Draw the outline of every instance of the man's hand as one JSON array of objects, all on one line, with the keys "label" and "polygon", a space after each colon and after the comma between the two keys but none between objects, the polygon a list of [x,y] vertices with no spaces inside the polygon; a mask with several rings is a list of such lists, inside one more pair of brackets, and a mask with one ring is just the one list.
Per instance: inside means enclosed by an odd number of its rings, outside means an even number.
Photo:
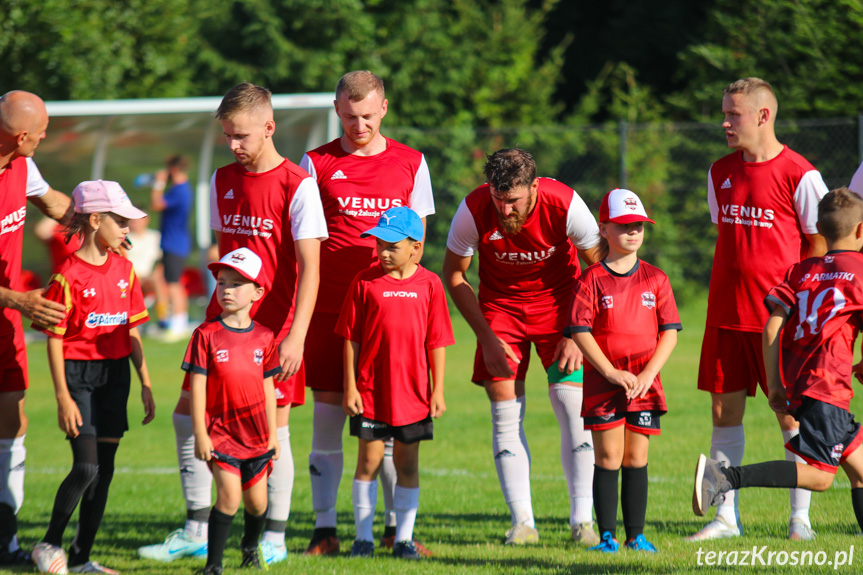
[{"label": "man's hand", "polygon": [[499,337],[495,335],[494,341],[480,341],[486,368],[493,377],[511,379],[515,374],[507,362],[507,358],[511,359],[514,363],[519,364],[520,360],[510,346]]},{"label": "man's hand", "polygon": [[279,359],[281,367],[281,373],[275,376],[275,381],[284,381],[298,372],[301,366],[304,352],[304,346],[303,342],[296,343],[292,341],[290,334],[279,344]]},{"label": "man's hand", "polygon": [[572,339],[568,337],[563,337],[557,344],[552,361],[558,361],[558,370],[569,375],[581,368],[583,363],[583,355],[581,351]]},{"label": "man's hand", "polygon": [[16,309],[29,319],[39,324],[48,326],[55,325],[62,321],[65,317],[65,305],[46,299],[42,297],[45,292],[44,287],[26,292],[19,292],[15,299]]}]

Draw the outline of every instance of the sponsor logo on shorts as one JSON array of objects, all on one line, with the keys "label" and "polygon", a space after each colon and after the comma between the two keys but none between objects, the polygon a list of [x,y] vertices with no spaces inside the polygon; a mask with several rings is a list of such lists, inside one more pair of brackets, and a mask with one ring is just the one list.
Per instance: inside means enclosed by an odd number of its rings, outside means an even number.
[{"label": "sponsor logo on shorts", "polygon": [[82,290],[82,296],[85,298],[94,297],[96,294],[96,289],[94,288],[89,288]]},{"label": "sponsor logo on shorts", "polygon": [[609,421],[613,418],[615,417],[615,412],[611,412],[611,413],[599,416],[598,416],[601,420],[605,421]]},{"label": "sponsor logo on shorts", "polygon": [[217,350],[216,355],[216,362],[228,362],[229,360],[229,351],[227,350]]},{"label": "sponsor logo on shorts", "polygon": [[643,306],[649,309],[655,308],[656,302],[656,296],[651,292],[645,292],[641,294],[642,303],[642,307]]},{"label": "sponsor logo on shorts", "polygon": [[121,279],[117,284],[121,291],[120,296],[122,298],[126,298],[127,296],[127,288],[129,287],[129,283],[125,280]]},{"label": "sponsor logo on shorts", "polygon": [[383,429],[387,427],[386,423],[372,422],[374,421],[363,420],[361,426],[367,429]]},{"label": "sponsor logo on shorts", "polygon": [[652,415],[650,411],[639,412],[638,425],[644,427],[650,427],[652,424]]},{"label": "sponsor logo on shorts", "polygon": [[394,297],[403,298],[418,299],[418,295],[416,292],[400,291],[383,291],[383,298],[390,298]]},{"label": "sponsor logo on shorts", "polygon": [[609,296],[603,296],[602,295],[601,302],[603,309],[609,309],[613,308],[613,296],[607,295]]},{"label": "sponsor logo on shorts", "polygon": [[495,455],[495,460],[499,459],[506,458],[516,457],[516,455],[510,451],[505,449]]},{"label": "sponsor logo on shorts", "polygon": [[845,448],[844,444],[840,443],[834,445],[831,451],[831,458],[835,461],[840,461],[840,460]]},{"label": "sponsor logo on shorts", "polygon": [[284,394],[278,387],[276,388],[275,389],[275,396],[277,400],[286,398],[285,397]]},{"label": "sponsor logo on shorts", "polygon": [[253,353],[254,358],[254,362],[258,365],[262,365],[264,354],[263,350],[259,348],[260,349],[255,349]]},{"label": "sponsor logo on shorts", "polygon": [[91,312],[88,316],[85,325],[90,328],[95,328],[103,326],[115,326],[127,324],[127,312],[122,312],[113,314],[109,313],[99,313]]},{"label": "sponsor logo on shorts", "polygon": [[585,442],[572,449],[572,453],[592,452],[594,450],[592,445],[588,442]]}]

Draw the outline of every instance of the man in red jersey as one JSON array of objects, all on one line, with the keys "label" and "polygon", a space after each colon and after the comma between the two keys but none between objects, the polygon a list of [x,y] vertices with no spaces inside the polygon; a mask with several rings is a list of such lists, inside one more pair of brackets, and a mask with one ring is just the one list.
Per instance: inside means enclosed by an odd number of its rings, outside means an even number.
[{"label": "man in red jersey", "polygon": [[[380,127],[388,106],[383,81],[370,71],[354,71],[346,74],[338,82],[334,104],[343,128],[343,136],[306,154],[299,165],[318,181],[330,239],[321,247],[321,284],[304,356],[307,385],[312,388],[315,401],[312,446],[309,461],[313,506],[316,513],[315,530],[306,552],[310,555],[335,554],[340,549],[336,533],[336,501],[343,465],[342,437],[346,416],[342,408],[343,388],[343,364],[341,354],[332,353],[343,346],[343,340],[333,331],[353,276],[376,262],[374,238],[360,238],[361,233],[375,226],[383,211],[395,207],[410,207],[420,216],[425,227],[426,216],[435,213],[429,171],[423,154],[381,134]],[[395,533],[395,514],[393,507],[395,472],[392,457],[392,440],[388,440],[381,475],[385,505],[385,530],[382,545],[392,546]]]},{"label": "man in red jersey", "polygon": [[[216,113],[236,162],[215,171],[210,188],[211,227],[216,233],[220,253],[225,254],[242,247],[249,248],[262,258],[265,279],[265,297],[255,303],[252,312],[254,320],[273,331],[279,344],[281,373],[276,380],[278,438],[284,455],[275,463],[268,481],[269,503],[263,546],[268,564],[283,560],[287,555],[284,539],[294,475],[288,428],[290,406],[304,404],[304,384],[302,366],[304,344],[318,289],[320,243],[328,236],[319,192],[314,179],[277,152],[272,139],[275,129],[270,90],[244,82],[229,90]],[[187,504],[186,528],[172,533],[164,543],[143,547],[138,551],[141,556],[166,561],[185,555],[206,554],[207,520],[210,504],[210,475],[206,465],[194,458],[194,444],[186,381],[174,415],[174,421],[184,494]],[[220,309],[216,301],[211,299],[206,318],[216,317]]]},{"label": "man in red jersey", "polygon": [[[707,322],[699,367],[698,388],[711,393],[713,424],[710,457],[739,467],[744,454],[745,441],[742,423],[747,396],[754,396],[759,385],[766,391],[761,333],[768,316],[762,302],[768,291],[781,281],[787,269],[808,255],[823,255],[826,246],[816,227],[818,201],[828,192],[820,174],[807,160],[778,141],[773,130],[778,102],[770,85],[758,78],[746,78],[732,83],[725,89],[722,106],[725,119],[723,125],[728,145],[736,151],[712,164],[708,177],[708,203],[718,234],[708,300]],[[717,517],[688,540],[701,540],[739,536],[741,532],[736,493],[731,491],[717,511]],[[792,513],[789,523],[789,539],[810,539],[814,537],[808,514],[811,492],[794,488],[791,492]],[[797,432],[797,424],[788,413],[776,413],[785,443]],[[791,461],[795,455],[786,449],[786,457]]]},{"label": "man in red jersey", "polygon": [[[549,394],[561,431],[561,458],[570,492],[571,506],[570,521],[573,539],[590,546],[600,542],[592,527],[592,491],[593,449],[590,433],[584,430],[581,416],[582,388],[571,375],[581,368],[582,356],[571,339],[563,335],[568,322],[573,284],[580,272],[579,255],[590,264],[597,262],[598,226],[588,208],[574,190],[550,178],[537,178],[535,161],[526,151],[508,148],[490,155],[484,171],[488,182],[473,191],[461,203],[450,227],[442,279],[454,302],[478,338],[472,382],[484,387],[491,402],[494,458],[501,487],[512,517],[512,528],[507,532],[506,543],[515,545],[539,541],[532,510],[529,473],[530,457],[524,430],[525,381],[532,342],[535,346],[549,377]],[[475,252],[479,258],[479,302],[465,275]]]},{"label": "man in red jersey", "polygon": [[70,199],[47,184],[32,159],[39,144],[46,135],[48,115],[43,101],[33,93],[13,90],[0,97],[0,271],[0,357],[0,566],[29,563],[29,556],[18,547],[16,515],[23,501],[25,451],[24,438],[28,427],[24,410],[25,392],[28,386],[26,352],[21,314],[32,320],[53,325],[64,319],[65,307],[42,297],[43,290],[20,292],[22,246],[27,199],[46,215],[59,221],[70,211]]}]

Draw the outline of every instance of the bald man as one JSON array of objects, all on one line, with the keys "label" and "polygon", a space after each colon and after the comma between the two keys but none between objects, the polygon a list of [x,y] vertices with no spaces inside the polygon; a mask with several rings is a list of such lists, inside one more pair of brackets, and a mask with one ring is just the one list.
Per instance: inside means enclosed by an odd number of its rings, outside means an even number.
[{"label": "bald man", "polygon": [[39,144],[46,135],[48,116],[44,103],[37,95],[22,91],[12,91],[0,97],[0,309],[0,408],[0,566],[30,563],[29,555],[19,548],[17,538],[17,513],[23,501],[25,448],[23,443],[28,423],[24,411],[25,394],[28,384],[26,351],[21,316],[55,325],[64,318],[64,306],[42,298],[42,290],[20,291],[23,230],[28,199],[47,216],[62,221],[70,210],[71,199],[47,185],[32,159]]},{"label": "bald man", "polygon": [[[713,429],[710,456],[730,466],[741,466],[745,446],[743,420],[746,398],[755,395],[760,386],[766,395],[767,389],[762,350],[762,330],[769,315],[763,301],[770,289],[782,282],[788,267],[806,257],[824,255],[826,246],[816,227],[818,201],[828,192],[819,172],[804,158],[777,140],[774,127],[778,106],[775,94],[769,83],[758,78],[745,78],[732,83],[725,89],[722,104],[724,130],[728,146],[737,150],[711,165],[708,177],[708,205],[718,233],[708,299],[707,321],[698,376],[698,388],[711,393]],[[718,506],[716,518],[689,539],[695,541],[739,536],[741,532],[736,492],[730,491],[722,505]],[[806,540],[814,538],[809,518],[810,491],[792,488],[789,539]],[[788,413],[776,413],[785,444],[797,433],[798,423]],[[786,459],[794,460],[795,455],[786,449]]]}]

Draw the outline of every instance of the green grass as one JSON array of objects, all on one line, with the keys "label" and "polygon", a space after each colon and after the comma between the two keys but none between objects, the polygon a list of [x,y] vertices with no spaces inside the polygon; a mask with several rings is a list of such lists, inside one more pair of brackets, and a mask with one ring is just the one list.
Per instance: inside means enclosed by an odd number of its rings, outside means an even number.
[{"label": "green grass", "polygon": [[[684,332],[663,374],[669,412],[662,420],[662,435],[651,440],[650,485],[646,535],[660,550],[656,556],[622,552],[612,556],[600,556],[575,547],[569,539],[569,503],[559,459],[559,437],[539,362],[534,358],[528,379],[527,432],[533,458],[532,491],[541,544],[527,548],[505,548],[501,543],[510,518],[498,486],[490,446],[491,427],[488,402],[483,391],[469,382],[475,341],[459,316],[454,319],[458,345],[449,348],[446,385],[447,413],[436,424],[436,440],[421,446],[422,493],[415,535],[435,552],[434,559],[416,564],[401,563],[382,551],[374,560],[350,560],[347,555],[353,533],[351,482],[357,443],[345,433],[345,467],[338,502],[342,554],[337,558],[307,558],[302,555],[313,526],[307,459],[311,441],[311,405],[292,411],[291,436],[296,473],[287,538],[290,555],[287,561],[270,569],[274,573],[477,573],[641,573],[783,571],[779,568],[710,567],[697,565],[696,551],[742,551],[766,545],[769,551],[794,550],[825,551],[828,559],[858,543],[847,478],[840,473],[832,489],[813,496],[812,519],[819,536],[816,542],[790,544],[786,539],[788,500],[787,491],[747,490],[740,499],[746,538],[694,545],[682,540],[704,523],[692,515],[690,504],[692,475],[697,454],[710,448],[709,396],[695,389],[698,358],[704,323],[703,309],[683,310]],[[185,520],[176,464],[171,414],[179,392],[183,344],[168,345],[150,340],[145,343],[157,401],[157,418],[149,427],[139,426],[142,411],[135,393],[129,404],[131,429],[119,448],[115,478],[106,515],[93,555],[95,560],[124,572],[161,574],[190,573],[204,565],[202,560],[183,559],[167,565],[136,558],[136,547],[159,541]],[[30,546],[45,533],[55,492],[71,463],[70,452],[56,424],[56,411],[42,343],[30,347],[31,388],[26,401],[29,418],[26,500],[19,516],[22,544]],[[750,401],[745,419],[748,463],[784,457],[779,430],[763,396]],[[237,518],[225,559],[226,572],[235,572],[240,560],[238,548],[243,522]],[[799,567],[785,567],[785,572],[813,571]],[[863,560],[862,547],[854,554],[857,565]],[[376,534],[382,530],[379,513]],[[851,410],[861,408],[856,399]]]}]

